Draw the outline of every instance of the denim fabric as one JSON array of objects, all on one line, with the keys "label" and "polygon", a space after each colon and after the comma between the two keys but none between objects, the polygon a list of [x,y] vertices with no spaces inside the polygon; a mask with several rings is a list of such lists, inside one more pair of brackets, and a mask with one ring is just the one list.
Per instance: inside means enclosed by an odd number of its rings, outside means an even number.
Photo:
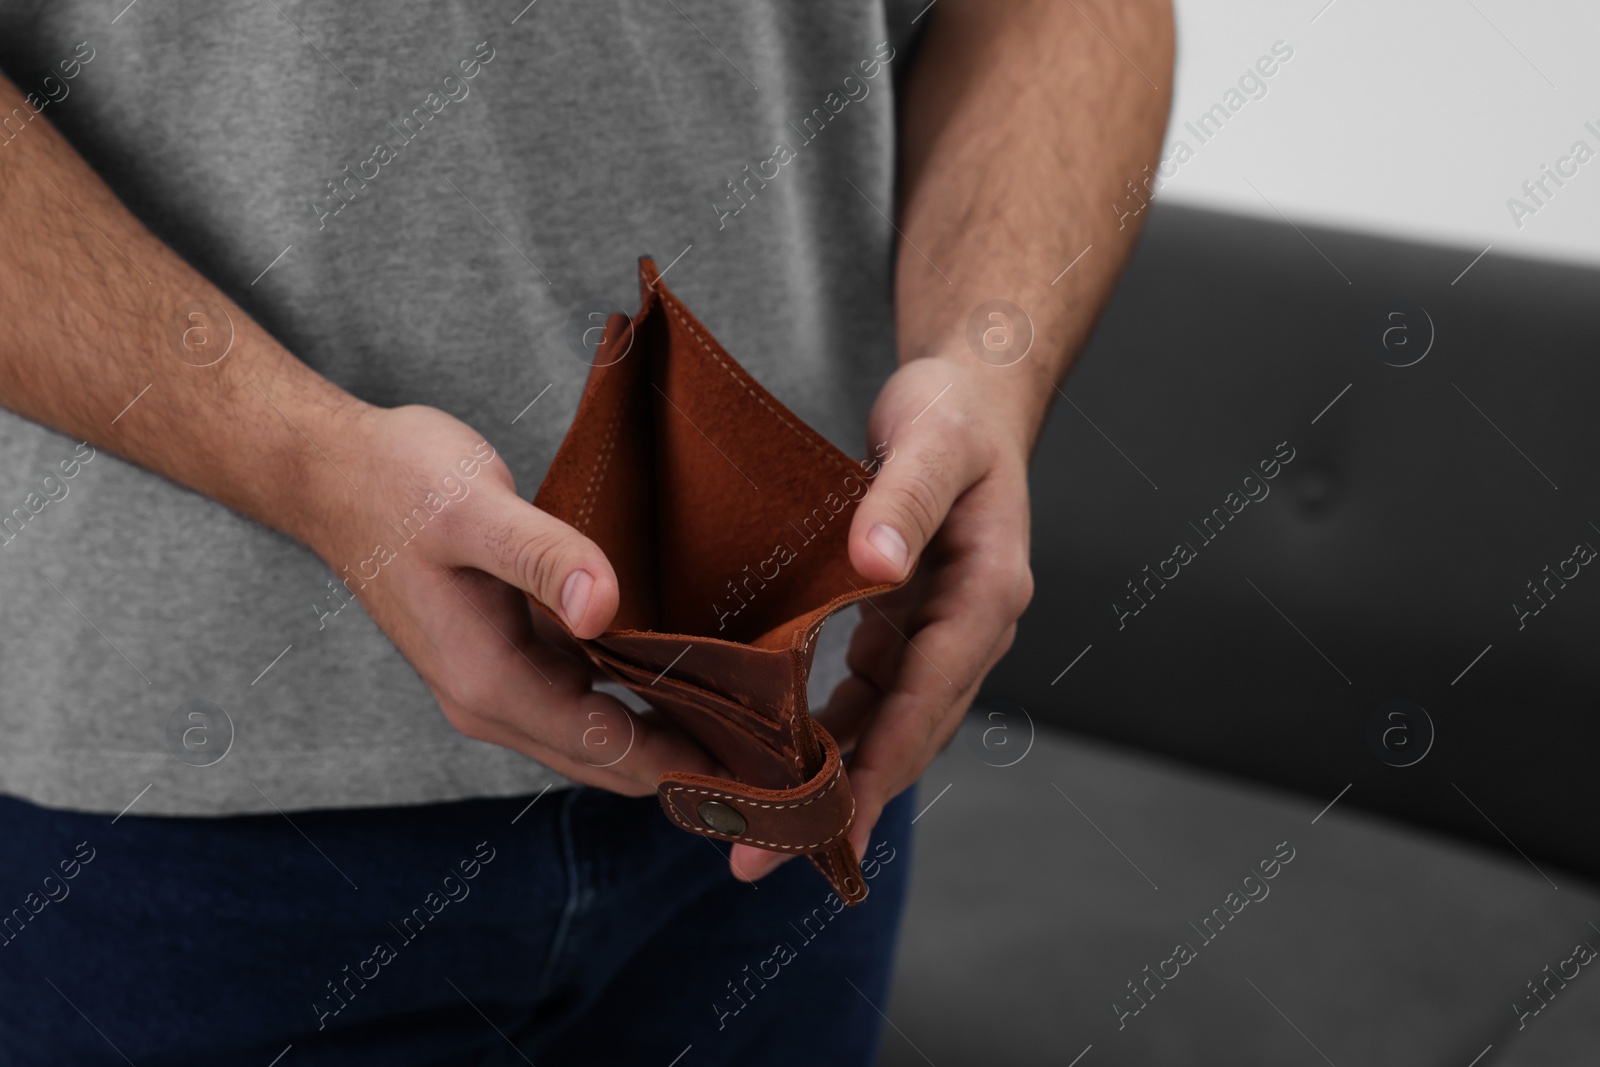
[{"label": "denim fabric", "polygon": [[863,863],[872,890],[864,905],[845,910],[807,861],[792,861],[753,887],[730,878],[724,846],[683,833],[662,817],[656,801],[574,788],[531,797],[213,819],[90,815],[0,797],[0,1066],[224,1063],[286,1067],[336,1064],[681,1065],[870,1064],[874,1058],[897,927],[910,867],[910,793],[888,808]]}]

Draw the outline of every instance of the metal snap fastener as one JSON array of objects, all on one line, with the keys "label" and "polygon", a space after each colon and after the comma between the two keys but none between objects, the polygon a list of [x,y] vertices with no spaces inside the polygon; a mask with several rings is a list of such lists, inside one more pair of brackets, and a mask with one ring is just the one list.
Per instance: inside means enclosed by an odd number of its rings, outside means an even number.
[{"label": "metal snap fastener", "polygon": [[717,832],[736,836],[744,833],[747,825],[746,820],[738,810],[726,804],[713,800],[707,800],[699,803],[696,810],[702,822],[709,828]]}]

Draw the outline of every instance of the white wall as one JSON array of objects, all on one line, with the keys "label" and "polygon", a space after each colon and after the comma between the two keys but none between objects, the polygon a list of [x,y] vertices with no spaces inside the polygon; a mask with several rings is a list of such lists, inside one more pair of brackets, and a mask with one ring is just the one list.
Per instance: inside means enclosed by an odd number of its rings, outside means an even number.
[{"label": "white wall", "polygon": [[[1332,0],[1177,0],[1179,39],[1177,90],[1164,158],[1185,140],[1194,155],[1157,186],[1160,199],[1276,217],[1274,208],[1293,219],[1356,227],[1382,234],[1457,244],[1475,253],[1492,243],[1491,255],[1541,256],[1600,264],[1600,4],[1593,0]],[[1265,82],[1266,95],[1246,101],[1204,145],[1182,123],[1195,121],[1280,39],[1294,52]],[[1520,188],[1568,153],[1579,139],[1597,154],[1559,188],[1547,179],[1541,207]],[[1538,210],[1516,223],[1506,203],[1514,195]]]}]

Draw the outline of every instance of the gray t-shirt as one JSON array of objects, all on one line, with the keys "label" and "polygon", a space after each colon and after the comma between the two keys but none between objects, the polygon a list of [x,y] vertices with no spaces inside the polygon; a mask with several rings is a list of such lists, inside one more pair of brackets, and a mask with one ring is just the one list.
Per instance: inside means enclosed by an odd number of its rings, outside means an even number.
[{"label": "gray t-shirt", "polygon": [[[894,361],[891,289],[895,79],[908,64],[919,4],[878,0],[664,0],[304,4],[0,0],[0,67],[143,221],[316,371],[375,405],[429,404],[483,432],[531,498],[572,418],[589,367],[571,342],[588,309],[637,306],[636,257],[652,254],[675,290],[739,360],[784,402],[848,453],[865,454],[865,414]],[[332,572],[298,542],[108,453],[0,409],[0,791],[56,807],[139,814],[214,814],[413,803],[529,792],[562,780],[529,758],[457,735],[413,670],[356,603],[340,608]],[[15,138],[37,136],[25,111],[0,129],[0,168]],[[118,359],[117,337],[106,336],[102,358]]]}]

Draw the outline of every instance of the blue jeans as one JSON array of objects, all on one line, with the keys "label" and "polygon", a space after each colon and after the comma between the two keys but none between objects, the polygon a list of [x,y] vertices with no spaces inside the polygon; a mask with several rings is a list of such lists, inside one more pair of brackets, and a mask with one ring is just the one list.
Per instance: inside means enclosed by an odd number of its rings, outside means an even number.
[{"label": "blue jeans", "polygon": [[664,819],[654,798],[630,799],[586,788],[543,795],[420,806],[210,819],[89,815],[0,799],[0,1065],[193,1064],[305,1067],[328,1064],[654,1065],[869,1064],[873,1062],[909,868],[909,792],[887,809],[863,863],[872,888],[865,904],[845,910],[808,862],[793,860],[752,888],[730,878],[724,846],[686,834]]}]

